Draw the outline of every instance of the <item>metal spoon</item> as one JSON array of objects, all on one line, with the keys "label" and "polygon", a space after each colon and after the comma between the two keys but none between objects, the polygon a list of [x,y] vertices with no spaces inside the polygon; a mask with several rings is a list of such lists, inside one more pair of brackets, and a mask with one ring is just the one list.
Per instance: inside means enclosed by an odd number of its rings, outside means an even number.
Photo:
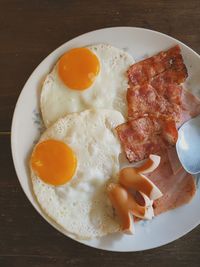
[{"label": "metal spoon", "polygon": [[182,165],[187,172],[191,174],[196,174],[200,173],[200,116],[198,116],[188,121],[184,124],[181,127],[178,132],[178,140],[176,144],[176,148],[179,159]]}]

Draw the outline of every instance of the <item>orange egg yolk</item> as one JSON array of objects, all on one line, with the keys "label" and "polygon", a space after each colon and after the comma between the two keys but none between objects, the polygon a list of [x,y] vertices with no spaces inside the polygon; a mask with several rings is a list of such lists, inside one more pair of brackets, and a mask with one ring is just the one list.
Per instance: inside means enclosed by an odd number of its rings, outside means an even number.
[{"label": "orange egg yolk", "polygon": [[70,180],[73,176],[75,172],[77,165],[77,160],[75,155],[71,148],[64,143],[60,141],[50,139],[42,142],[37,145],[34,150],[31,157],[31,164],[32,168],[40,178],[42,180],[46,183],[57,186],[64,184]]},{"label": "orange egg yolk", "polygon": [[99,72],[100,66],[99,60],[98,60],[97,56],[88,49],[86,48],[75,48],[65,53],[60,59],[58,63],[58,73],[60,78],[64,83],[65,85],[71,89],[78,90],[84,90],[90,87],[93,83],[95,79]]}]

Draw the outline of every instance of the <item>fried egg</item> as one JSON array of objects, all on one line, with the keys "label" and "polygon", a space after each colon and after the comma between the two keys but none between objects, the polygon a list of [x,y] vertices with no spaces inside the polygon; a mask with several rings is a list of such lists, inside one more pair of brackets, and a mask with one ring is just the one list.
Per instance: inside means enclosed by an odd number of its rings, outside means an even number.
[{"label": "fried egg", "polygon": [[115,133],[115,127],[125,121],[120,112],[112,110],[98,109],[92,109],[77,113],[72,113],[60,119],[43,133],[40,140],[33,150],[30,162],[31,176],[34,193],[41,207],[48,216],[67,231],[66,232],[75,236],[80,239],[84,239],[103,236],[109,233],[120,231],[121,228],[120,223],[114,213],[106,192],[106,187],[109,182],[114,182],[118,179],[119,167],[118,155],[122,152],[120,143]]},{"label": "fried egg", "polygon": [[40,103],[43,120],[46,127],[48,127],[58,119],[72,112],[80,112],[87,109],[98,108],[114,109],[120,112],[125,116],[127,112],[126,98],[126,94],[128,83],[126,72],[129,67],[134,63],[133,57],[124,51],[106,44],[99,44],[81,48],[75,48],[68,51],[63,55],[61,57],[51,72],[47,76],[43,84],[41,94]]}]

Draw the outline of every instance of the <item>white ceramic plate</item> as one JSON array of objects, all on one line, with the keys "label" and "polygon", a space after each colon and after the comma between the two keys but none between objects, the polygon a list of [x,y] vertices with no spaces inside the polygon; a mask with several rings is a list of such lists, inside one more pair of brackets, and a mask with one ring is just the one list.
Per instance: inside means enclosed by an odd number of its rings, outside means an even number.
[{"label": "white ceramic plate", "polygon": [[[192,90],[194,94],[200,95],[200,56],[187,46],[175,39],[161,33],[141,28],[123,27],[117,27],[115,28],[108,28],[95,31],[84,34],[64,44],[49,55],[43,61],[34,71],[26,83],[21,93],[16,106],[13,118],[11,139],[12,143],[12,152],[14,163],[19,180],[24,191],[30,201],[35,208],[51,225],[64,234],[67,235],[57,224],[49,219],[42,211],[35,200],[30,183],[29,171],[27,162],[34,143],[40,135],[41,127],[39,116],[39,98],[41,86],[41,82],[60,56],[67,50],[71,48],[89,45],[99,43],[107,43],[125,50],[132,54],[136,61],[166,49],[178,43],[181,47],[185,62],[189,72],[189,77],[187,83],[187,87]],[[89,241],[82,241],[84,244],[101,249],[115,251],[135,251],[144,250],[160,246],[170,242],[184,235],[195,227],[200,223],[200,210],[199,206],[200,200],[200,190],[197,190],[196,195],[190,203],[177,209],[170,211],[159,216],[150,221],[137,223],[136,228],[136,234],[131,236],[120,234],[109,235],[106,237]]]}]

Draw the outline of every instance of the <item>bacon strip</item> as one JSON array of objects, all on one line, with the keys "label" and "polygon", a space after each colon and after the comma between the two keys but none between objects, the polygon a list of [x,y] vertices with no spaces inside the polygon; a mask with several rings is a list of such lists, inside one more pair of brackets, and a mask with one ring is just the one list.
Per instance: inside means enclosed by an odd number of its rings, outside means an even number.
[{"label": "bacon strip", "polygon": [[173,174],[177,174],[182,168],[182,166],[181,162],[180,162],[177,154],[176,149],[175,147],[170,147],[172,148],[168,148],[167,151],[168,158],[173,172]]},{"label": "bacon strip", "polygon": [[150,114],[155,117],[159,117],[161,115],[172,119],[172,118],[176,121],[180,121],[180,113],[181,109],[180,104],[181,92],[181,88],[175,84],[171,84],[167,86],[165,84],[165,92],[159,93],[151,84],[145,83],[144,84],[133,87],[128,88],[127,95],[128,111],[128,115],[129,119],[141,117],[145,114]]},{"label": "bacon strip", "polygon": [[135,64],[129,68],[128,72],[129,82],[129,87],[127,91],[128,115],[128,122],[117,127],[117,132],[125,151],[127,157],[130,162],[142,160],[147,157],[152,153],[156,153],[176,143],[178,136],[177,126],[180,126],[190,115],[188,111],[188,105],[183,101],[186,94],[180,83],[184,82],[188,74],[181,55],[180,47],[178,45],[166,51]]},{"label": "bacon strip", "polygon": [[[157,90],[157,92],[162,94],[163,96],[165,93],[167,88],[171,85],[179,84],[183,83],[186,79],[188,75],[185,67],[184,69],[180,70],[169,69],[158,75],[149,81],[152,86]],[[181,92],[181,87],[180,90]]]},{"label": "bacon strip", "polygon": [[172,69],[177,71],[180,70],[184,72],[186,77],[187,77],[187,71],[185,66],[183,62],[183,59],[181,55],[180,47],[177,45],[166,51],[160,53],[154,56],[139,62],[131,66],[129,70],[128,71],[129,84],[134,86],[146,82],[148,82],[154,77],[169,69]]},{"label": "bacon strip", "polygon": [[138,119],[132,120],[120,125],[116,128],[119,138],[124,148],[127,157],[130,162],[139,161],[149,156],[149,154],[154,154],[158,152],[162,149],[165,149],[169,144],[174,145],[177,139],[177,132],[175,123],[171,120],[153,118],[146,116],[147,117],[142,117]]},{"label": "bacon strip", "polygon": [[[169,136],[169,141],[173,136],[172,141],[168,143],[174,144],[177,139],[178,133],[174,126],[176,121],[176,128],[179,128],[183,123],[192,118],[200,114],[200,99],[199,99],[187,90],[183,89],[182,90],[180,98],[177,99],[177,95],[173,89],[179,88],[176,85],[172,87],[168,86],[168,92],[170,99],[171,103],[169,104],[165,105],[166,101],[162,99],[162,102],[156,101],[161,98],[154,89],[152,91],[150,86],[144,90],[144,94],[142,96],[141,90],[138,94],[137,90],[133,91],[129,88],[127,94],[128,101],[131,108],[129,110],[130,117],[130,121],[116,128],[120,139],[125,150],[127,157],[130,162],[135,161],[141,160],[147,157],[151,153],[157,153],[159,150],[159,145],[161,150],[165,147],[166,143],[165,142],[163,147],[163,136],[159,136],[161,132],[159,126],[159,119],[163,119],[169,122],[171,121],[172,125],[164,134],[165,126],[163,133],[165,137]],[[150,117],[158,118],[157,124],[155,120],[151,123],[154,125],[155,133],[153,129],[148,131],[145,133],[150,135],[147,143],[142,142],[142,147],[141,147],[141,142],[138,138],[138,134],[140,137],[142,130],[140,121],[141,123],[143,121],[142,126],[148,121],[146,117]],[[137,120],[133,118],[138,118],[138,125],[136,128],[134,125]],[[139,157],[135,156],[139,153],[144,155]],[[157,98],[152,97],[153,92]],[[180,101],[180,105],[176,104]],[[144,121],[139,119],[144,118]],[[172,131],[173,133],[167,134]],[[147,115],[151,113],[151,116]],[[148,128],[149,123],[146,127]],[[168,123],[166,126],[170,125]],[[138,149],[140,150],[138,153]],[[175,103],[171,104],[173,102]]]}]

